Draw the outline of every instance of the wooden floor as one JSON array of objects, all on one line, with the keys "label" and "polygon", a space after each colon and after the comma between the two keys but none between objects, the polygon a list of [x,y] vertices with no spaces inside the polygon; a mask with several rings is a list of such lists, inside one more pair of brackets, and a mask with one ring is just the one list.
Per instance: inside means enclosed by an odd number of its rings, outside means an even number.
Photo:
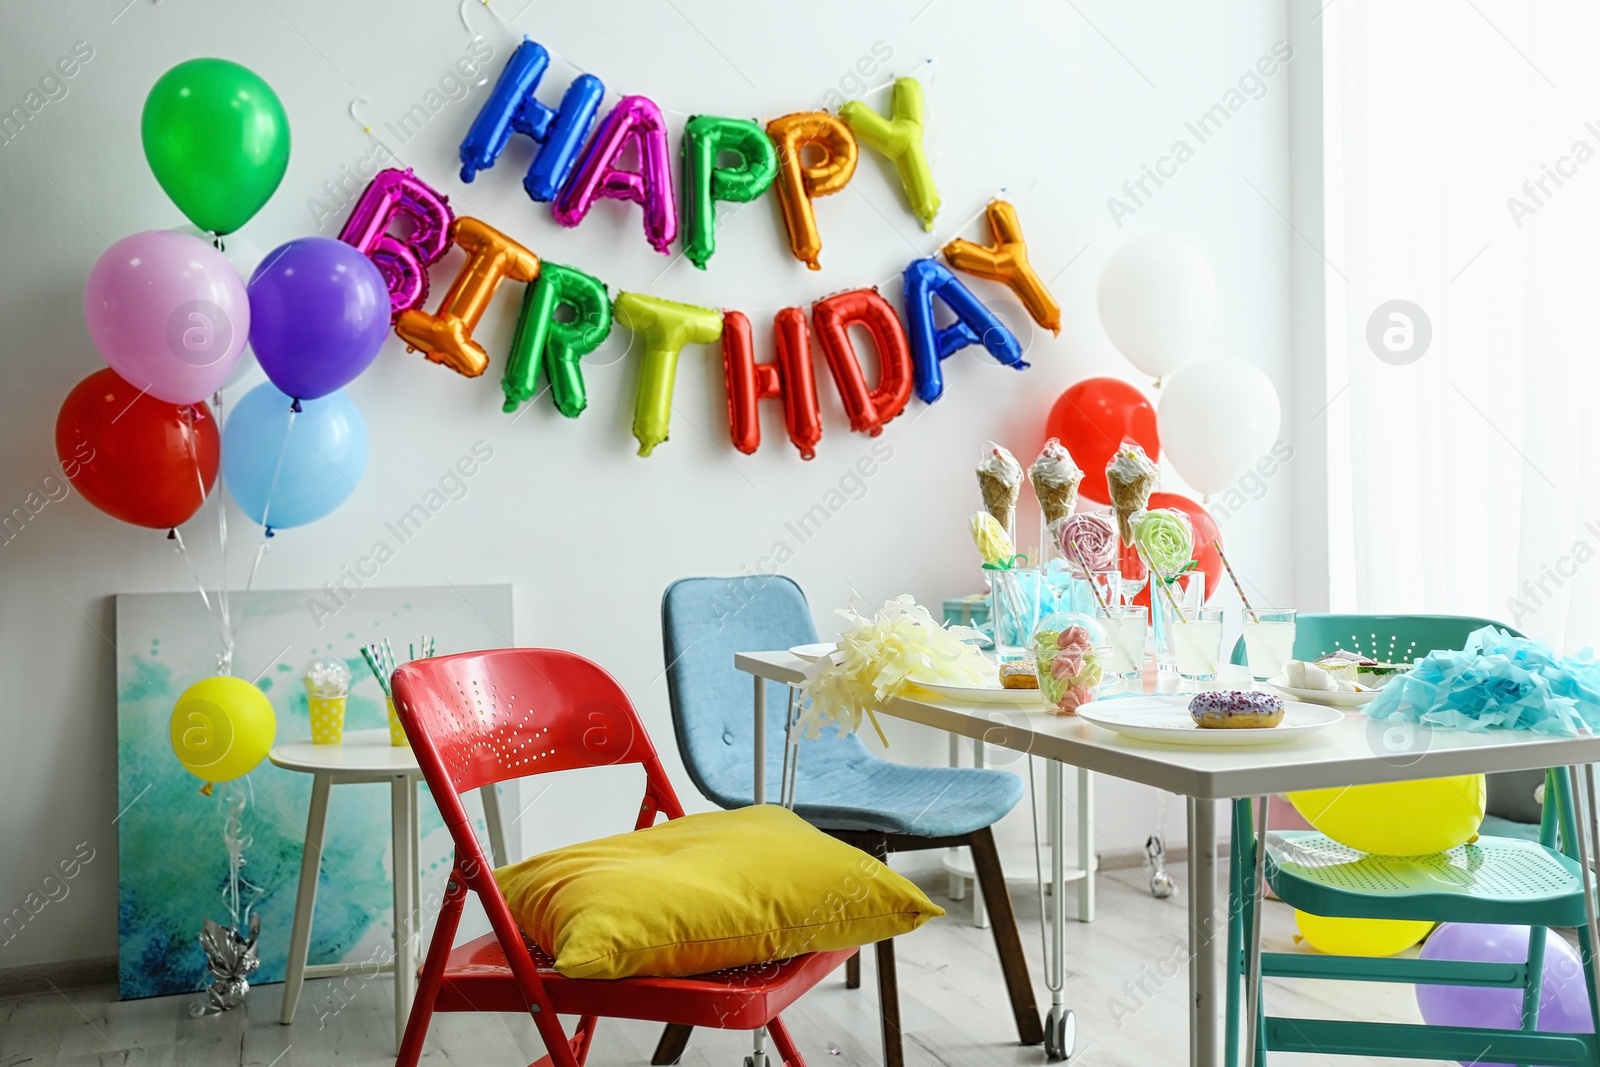
[{"label": "wooden floor", "polygon": [[[319,982],[308,982],[294,1026],[277,1024],[281,986],[253,989],[245,1009],[217,1017],[194,1019],[187,1014],[191,996],[116,1003],[111,987],[0,1000],[0,1067],[42,1067],[194,1065],[379,1067],[393,1062],[392,985],[380,977],[322,1025],[307,1005],[328,1000]],[[1176,1067],[1187,1062],[1184,870],[1172,868],[1181,890],[1171,900],[1152,899],[1138,870],[1102,873],[1098,921],[1069,926],[1066,996],[1078,1019],[1078,1050],[1072,1064],[1087,1067]],[[1045,1064],[1043,1049],[1018,1047],[990,934],[966,923],[967,904],[944,900],[942,879],[927,886],[951,914],[900,940],[898,951],[907,1064],[919,1066]],[[871,953],[867,953],[861,990],[844,989],[842,971],[802,999],[785,1017],[811,1067],[881,1063]],[[530,1021],[518,1016],[440,1015],[434,1021],[423,1063],[480,1067],[526,1065],[543,1053]],[[1411,987],[1301,982],[1268,985],[1268,1008],[1277,1014],[1419,1022]],[[603,1022],[589,1064],[646,1064],[660,1028],[636,1022]],[[682,1059],[683,1064],[738,1067],[751,1044],[748,1033],[699,1031]],[[1039,945],[1039,898],[1031,888],[1013,885],[1041,1009],[1048,1004]],[[1286,948],[1294,930],[1287,908],[1273,902],[1264,917],[1268,948]],[[1316,1056],[1317,1067],[1337,1067],[1363,1061]],[[1311,1059],[1276,1056],[1273,1061],[1313,1063]]]}]

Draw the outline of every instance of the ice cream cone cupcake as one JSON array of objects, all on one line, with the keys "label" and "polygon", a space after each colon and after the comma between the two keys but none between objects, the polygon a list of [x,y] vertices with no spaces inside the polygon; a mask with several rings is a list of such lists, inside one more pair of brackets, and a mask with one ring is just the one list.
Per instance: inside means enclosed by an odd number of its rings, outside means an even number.
[{"label": "ice cream cone cupcake", "polygon": [[991,441],[987,446],[984,458],[976,470],[985,509],[1008,533],[1013,530],[1016,507],[1023,475],[1021,466],[1008,450]]},{"label": "ice cream cone cupcake", "polygon": [[1084,476],[1069,453],[1056,438],[1050,438],[1029,470],[1029,477],[1042,511],[1044,521],[1047,527],[1071,514],[1075,503],[1078,486]]},{"label": "ice cream cone cupcake", "polygon": [[1141,446],[1126,439],[1106,468],[1107,484],[1118,526],[1121,542],[1126,545],[1133,543],[1132,516],[1145,509],[1159,479],[1159,469],[1149,460]]}]

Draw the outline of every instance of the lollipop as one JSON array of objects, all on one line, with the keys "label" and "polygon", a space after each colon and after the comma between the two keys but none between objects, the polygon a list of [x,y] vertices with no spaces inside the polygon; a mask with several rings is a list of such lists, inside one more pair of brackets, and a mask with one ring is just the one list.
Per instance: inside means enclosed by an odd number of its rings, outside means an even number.
[{"label": "lollipop", "polygon": [[983,558],[985,565],[1003,565],[1014,559],[1015,553],[1014,546],[1007,533],[996,518],[987,512],[975,512],[971,518],[971,531],[974,542]]},{"label": "lollipop", "polygon": [[1110,519],[1099,513],[1078,513],[1053,524],[1051,528],[1063,556],[1070,564],[1086,566],[1091,572],[1114,569],[1116,557],[1116,530]]},{"label": "lollipop", "polygon": [[1187,515],[1174,509],[1155,509],[1139,513],[1133,520],[1133,539],[1150,568],[1163,575],[1172,575],[1183,571],[1192,559],[1194,547],[1192,529]]}]

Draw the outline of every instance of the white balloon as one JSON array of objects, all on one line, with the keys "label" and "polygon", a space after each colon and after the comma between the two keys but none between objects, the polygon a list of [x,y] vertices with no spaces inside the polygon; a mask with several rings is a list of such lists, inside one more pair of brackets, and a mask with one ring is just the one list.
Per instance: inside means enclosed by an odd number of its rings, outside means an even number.
[{"label": "white balloon", "polygon": [[1110,340],[1137,369],[1158,379],[1173,373],[1203,346],[1216,311],[1216,285],[1210,266],[1194,247],[1176,238],[1158,233],[1129,238],[1110,255],[1102,271],[1098,287],[1098,308],[1102,325]]},{"label": "white balloon", "polygon": [[1207,495],[1228,488],[1271,449],[1280,426],[1281,406],[1277,391],[1264,373],[1253,364],[1235,358],[1209,358],[1188,363],[1168,381],[1158,407],[1158,428],[1163,451],[1178,475],[1195,490]]}]

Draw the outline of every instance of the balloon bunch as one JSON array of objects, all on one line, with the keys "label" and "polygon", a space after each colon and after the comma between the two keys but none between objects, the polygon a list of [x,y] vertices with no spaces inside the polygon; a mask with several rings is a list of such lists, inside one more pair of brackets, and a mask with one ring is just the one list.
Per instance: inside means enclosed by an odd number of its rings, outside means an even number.
[{"label": "balloon bunch", "polygon": [[[266,534],[319,519],[347,499],[362,475],[368,447],[360,412],[339,390],[371,364],[386,338],[390,320],[390,277],[400,277],[407,261],[375,234],[373,259],[340,240],[312,237],[291,241],[268,254],[246,282],[225,250],[225,239],[255,215],[275,191],[287,168],[291,131],[282,104],[267,82],[243,66],[220,59],[195,59],[175,65],[154,84],[144,104],[141,131],[145,155],[158,182],[194,227],[185,231],[151,230],[123,238],[101,255],[89,273],[82,300],[89,334],[110,367],[89,375],[68,394],[56,421],[56,445],[65,473],[91,504],[122,522],[166,531],[193,570],[179,527],[195,516],[222,474],[235,500]],[[271,742],[271,707],[254,687],[229,675],[237,626],[231,619],[225,576],[212,597],[195,571],[196,584],[221,638],[218,684],[201,699],[189,691],[173,714],[173,744],[184,765],[209,782],[230,780],[254,768]],[[269,380],[246,395],[223,427],[221,390],[239,376],[247,342]],[[225,561],[226,521],[218,502],[217,537]],[[429,237],[420,227],[409,239],[419,245]],[[415,191],[401,187],[392,194],[403,201]],[[407,276],[425,287],[425,273]]]},{"label": "balloon bunch", "polygon": [[1238,358],[1194,358],[1204,341],[1216,311],[1216,284],[1210,268],[1198,251],[1181,240],[1153,233],[1128,240],[1107,259],[1098,286],[1098,307],[1102,325],[1114,345],[1137,368],[1165,385],[1158,414],[1147,429],[1153,434],[1156,422],[1175,471],[1204,496],[1227,489],[1270,449],[1280,426],[1281,406],[1276,390],[1261,369]]}]

